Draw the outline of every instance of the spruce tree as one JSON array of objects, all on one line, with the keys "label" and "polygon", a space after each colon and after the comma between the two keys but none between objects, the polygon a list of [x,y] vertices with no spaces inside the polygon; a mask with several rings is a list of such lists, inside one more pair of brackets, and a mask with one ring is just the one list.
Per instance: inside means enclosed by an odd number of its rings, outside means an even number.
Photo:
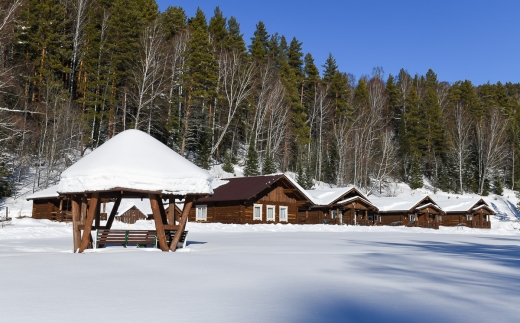
[{"label": "spruce tree", "polygon": [[276,167],[273,160],[272,155],[269,149],[267,149],[265,155],[264,162],[262,168],[262,173],[263,175],[276,173]]},{"label": "spruce tree", "polygon": [[227,149],[224,155],[224,162],[222,166],[222,169],[226,172],[230,173],[234,173],[234,167],[232,162],[232,158],[229,151]]},{"label": "spruce tree", "polygon": [[411,189],[415,189],[422,188],[423,186],[423,182],[421,166],[420,159],[418,156],[413,156],[411,165],[410,170],[410,177],[409,184]]},{"label": "spruce tree", "polygon": [[398,91],[395,82],[394,78],[391,73],[387,79],[386,86],[386,90],[388,94],[388,103],[387,108],[386,119],[385,124],[393,129],[395,133],[399,134],[399,121],[401,118],[401,112],[399,108],[399,104]]},{"label": "spruce tree", "polygon": [[246,158],[245,166],[244,171],[244,176],[248,177],[252,176],[256,176],[260,174],[259,169],[258,155],[253,142],[251,142],[249,146],[248,152]]},{"label": "spruce tree", "polygon": [[4,162],[0,162],[0,198],[7,197],[8,197],[12,195],[13,187],[12,182],[10,178],[11,174],[8,169]]}]

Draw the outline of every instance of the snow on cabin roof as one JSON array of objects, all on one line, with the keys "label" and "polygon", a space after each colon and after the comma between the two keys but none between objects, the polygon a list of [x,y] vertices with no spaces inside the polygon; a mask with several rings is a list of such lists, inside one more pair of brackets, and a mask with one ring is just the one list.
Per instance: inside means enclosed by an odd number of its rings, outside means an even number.
[{"label": "snow on cabin roof", "polygon": [[34,193],[26,197],[27,200],[41,199],[52,198],[58,198],[59,196],[57,189],[58,191],[58,185],[55,185]]},{"label": "snow on cabin roof", "polygon": [[411,209],[416,205],[422,200],[428,196],[426,195],[416,195],[418,196],[394,197],[371,197],[370,201],[378,208],[380,212],[399,211],[407,211]]},{"label": "snow on cabin roof", "polygon": [[142,131],[136,130],[127,130],[117,135],[67,169],[62,173],[58,193],[75,193],[93,191],[105,191],[115,189],[126,189],[148,191],[159,191],[164,194],[212,194],[211,182],[212,178],[208,172],[201,169],[165,145]]},{"label": "snow on cabin roof", "polygon": [[310,190],[305,190],[312,198],[313,203],[317,205],[328,205],[332,203],[338,199],[343,195],[347,193],[353,189],[355,189],[355,186],[346,186],[348,187],[332,188],[328,189]]},{"label": "snow on cabin roof", "polygon": [[364,198],[360,196],[354,196],[352,197],[351,197],[341,201],[338,201],[337,204],[347,204],[355,200],[360,200],[367,204],[375,207],[375,205],[371,203],[371,202]]},{"label": "snow on cabin roof", "polygon": [[460,198],[458,199],[441,200],[436,203],[446,212],[466,212],[474,208],[476,204],[481,200],[485,205],[489,207],[481,198]]}]

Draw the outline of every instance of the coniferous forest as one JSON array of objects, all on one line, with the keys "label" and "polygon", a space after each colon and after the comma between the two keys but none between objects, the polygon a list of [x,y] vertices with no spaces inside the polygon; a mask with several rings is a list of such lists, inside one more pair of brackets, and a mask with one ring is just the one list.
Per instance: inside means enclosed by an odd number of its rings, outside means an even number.
[{"label": "coniferous forest", "polygon": [[[423,178],[435,189],[459,193],[501,193],[503,188],[517,189],[520,178],[519,142],[520,112],[520,84],[504,83],[474,85],[469,79],[447,84],[432,70],[424,71],[424,75],[410,75],[404,66],[397,75],[387,75],[378,67],[360,77],[341,70],[331,53],[325,62],[315,62],[311,53],[304,53],[297,37],[280,35],[261,22],[240,22],[216,8],[212,14],[198,10],[193,17],[177,6],[160,12],[154,0],[3,0],[0,5],[0,196],[10,196],[18,183],[30,176],[33,190],[49,186],[58,180],[61,172],[85,153],[126,129],[139,129],[148,133],[203,168],[222,163],[225,169],[232,170],[232,164],[245,165],[245,175],[289,171],[296,172],[302,186],[310,188],[314,180],[340,185],[355,184],[367,192],[391,191],[395,182],[406,182],[413,188],[423,187]],[[244,39],[240,29],[241,24],[257,24],[252,39]]]}]

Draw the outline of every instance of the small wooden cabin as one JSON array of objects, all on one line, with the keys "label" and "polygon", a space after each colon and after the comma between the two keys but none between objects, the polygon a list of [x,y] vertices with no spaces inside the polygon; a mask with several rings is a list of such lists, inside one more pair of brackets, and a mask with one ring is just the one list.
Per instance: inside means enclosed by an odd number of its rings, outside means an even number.
[{"label": "small wooden cabin", "polygon": [[306,192],[313,197],[313,204],[305,209],[300,208],[299,215],[299,223],[318,224],[316,223],[335,224],[362,225],[373,225],[378,224],[376,220],[371,214],[378,209],[360,192],[354,186],[349,187],[313,190],[307,190]]},{"label": "small wooden cabin", "polygon": [[421,196],[417,197],[411,196],[406,198],[400,197],[375,197],[371,198],[371,202],[380,210],[378,212],[373,214],[372,216],[379,216],[379,222],[383,225],[390,225],[394,226],[403,225],[411,227],[420,227],[437,229],[439,228],[440,220],[444,213],[440,206],[428,196]]},{"label": "small wooden cabin", "polygon": [[310,198],[294,181],[283,174],[275,175],[233,178],[224,179],[226,183],[215,188],[212,196],[201,198],[195,202],[188,219],[193,222],[213,222],[243,224],[268,223],[298,223],[298,209],[303,206],[310,206],[312,203]]},{"label": "small wooden cabin", "polygon": [[116,215],[115,219],[118,221],[128,224],[133,224],[137,222],[139,220],[144,220],[151,219],[151,215],[147,215],[142,212],[136,205],[133,206],[126,210],[122,210],[121,214]]},{"label": "small wooden cabin", "polygon": [[27,200],[33,200],[32,217],[36,219],[47,219],[57,221],[71,221],[72,217],[71,208],[71,202],[66,196],[61,196],[57,193],[56,186],[52,186],[37,192],[27,197]]},{"label": "small wooden cabin", "polygon": [[439,201],[439,205],[445,213],[442,217],[441,225],[446,226],[456,226],[461,225],[473,228],[485,228],[490,229],[491,225],[490,216],[495,214],[494,210],[481,198],[472,198],[468,199],[462,198],[457,199],[452,199]]}]

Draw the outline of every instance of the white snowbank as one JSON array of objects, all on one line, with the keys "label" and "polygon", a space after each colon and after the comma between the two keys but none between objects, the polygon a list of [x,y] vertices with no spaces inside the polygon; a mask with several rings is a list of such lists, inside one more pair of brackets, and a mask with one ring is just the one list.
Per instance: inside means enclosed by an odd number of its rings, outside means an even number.
[{"label": "white snowbank", "polygon": [[114,137],[86,156],[81,159],[62,173],[59,185],[58,192],[63,193],[75,193],[79,192],[118,189],[128,189],[148,191],[160,191],[164,194],[212,194],[211,182],[212,178],[208,172],[199,168],[157,140],[143,132],[136,130],[127,130]]}]

